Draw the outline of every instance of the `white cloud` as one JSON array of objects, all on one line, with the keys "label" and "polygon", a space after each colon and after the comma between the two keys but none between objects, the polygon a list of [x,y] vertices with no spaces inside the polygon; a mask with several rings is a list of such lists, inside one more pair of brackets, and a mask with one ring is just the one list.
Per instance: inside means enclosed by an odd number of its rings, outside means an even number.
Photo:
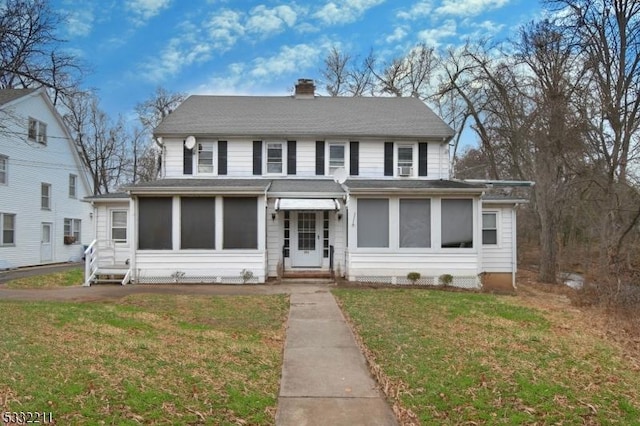
[{"label": "white cloud", "polygon": [[230,49],[245,32],[245,29],[241,21],[242,17],[241,13],[233,10],[225,9],[212,15],[212,17],[207,26],[210,35],[214,43],[215,48],[224,51]]},{"label": "white cloud", "polygon": [[260,78],[267,80],[292,71],[301,72],[302,70],[310,68],[316,65],[322,51],[320,47],[304,44],[300,44],[293,46],[282,46],[278,54],[272,57],[266,58],[262,57],[254,59],[254,68],[249,72],[253,77]]},{"label": "white cloud", "polygon": [[161,11],[169,6],[171,0],[127,0],[126,5],[127,9],[136,15],[134,20],[139,24],[143,24],[148,20],[160,13]]},{"label": "white cloud", "polygon": [[443,15],[464,16],[473,16],[494,9],[500,8],[508,4],[510,0],[443,0],[442,5],[435,9],[435,13]]},{"label": "white cloud", "polygon": [[402,10],[398,12],[396,16],[401,19],[413,20],[425,17],[432,13],[433,9],[432,2],[431,0],[421,0],[416,3],[412,5],[410,9],[406,10]]},{"label": "white cloud", "polygon": [[441,44],[440,41],[441,39],[451,37],[457,35],[457,26],[455,20],[447,20],[438,28],[434,28],[426,30],[420,31],[417,36],[420,41],[425,42],[429,46],[437,47]]},{"label": "white cloud", "polygon": [[93,27],[94,19],[93,9],[87,7],[84,9],[78,9],[70,12],[66,15],[67,29],[69,36],[86,36],[91,33]]},{"label": "white cloud", "polygon": [[408,32],[408,28],[405,26],[399,26],[394,29],[393,33],[385,38],[386,43],[396,43],[402,40],[407,36]]},{"label": "white cloud", "polygon": [[356,20],[369,9],[384,2],[386,0],[335,0],[327,3],[316,12],[314,16],[326,24],[343,24],[352,22]]},{"label": "white cloud", "polygon": [[246,26],[247,31],[255,33],[271,34],[281,32],[287,27],[291,27],[296,24],[297,14],[290,6],[282,5],[270,9],[263,5],[260,5],[251,10],[250,15],[247,21]]},{"label": "white cloud", "polygon": [[192,34],[184,37],[176,37],[171,39],[166,46],[160,53],[158,57],[153,59],[146,63],[141,67],[146,79],[153,82],[160,82],[168,78],[176,75],[185,68],[195,63],[200,63],[210,59],[212,47],[209,43],[204,43],[199,41]]}]

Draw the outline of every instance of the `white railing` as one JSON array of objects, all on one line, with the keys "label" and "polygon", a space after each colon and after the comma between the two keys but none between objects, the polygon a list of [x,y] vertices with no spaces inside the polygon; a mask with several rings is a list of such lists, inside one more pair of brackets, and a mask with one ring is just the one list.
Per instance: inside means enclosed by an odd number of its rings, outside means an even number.
[{"label": "white railing", "polygon": [[85,274],[84,276],[85,280],[83,286],[90,286],[96,274],[98,266],[98,259],[97,240],[93,240],[91,244],[87,248],[84,252],[85,258]]},{"label": "white railing", "polygon": [[127,272],[122,281],[121,284],[124,285],[128,284],[130,281],[132,273],[132,269],[130,268]]}]

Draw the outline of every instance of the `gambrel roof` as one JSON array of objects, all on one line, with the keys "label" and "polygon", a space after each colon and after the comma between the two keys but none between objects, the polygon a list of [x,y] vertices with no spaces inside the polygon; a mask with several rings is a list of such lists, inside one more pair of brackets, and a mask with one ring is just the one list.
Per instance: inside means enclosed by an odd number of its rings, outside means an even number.
[{"label": "gambrel roof", "polygon": [[395,140],[404,138],[447,139],[453,136],[453,130],[419,99],[411,97],[317,97],[306,99],[298,99],[292,96],[282,97],[254,96],[190,96],[154,130],[155,136],[208,136],[215,137],[242,136],[262,138],[290,138],[294,137],[347,138],[369,137]]}]

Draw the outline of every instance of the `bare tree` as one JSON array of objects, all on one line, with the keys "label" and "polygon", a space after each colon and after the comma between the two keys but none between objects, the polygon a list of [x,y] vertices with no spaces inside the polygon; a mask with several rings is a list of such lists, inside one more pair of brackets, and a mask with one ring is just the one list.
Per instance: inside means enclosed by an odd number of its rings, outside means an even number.
[{"label": "bare tree", "polygon": [[63,24],[63,18],[52,10],[45,0],[5,0],[0,6],[0,88],[27,88],[44,86],[50,89],[54,104],[58,103],[60,97],[70,94],[77,87],[82,68],[79,61],[61,48],[62,42],[55,34],[57,28]]},{"label": "bare tree", "polygon": [[141,123],[145,130],[152,132],[157,125],[186,99],[186,95],[178,92],[172,93],[161,87],[157,87],[153,95],[145,101],[137,104],[135,109]]},{"label": "bare tree", "polygon": [[322,75],[326,84],[326,90],[330,96],[343,96],[346,92],[345,88],[347,85],[347,81],[349,78],[347,67],[351,60],[350,55],[340,52],[336,46],[333,46],[328,55],[324,60],[324,67],[322,71]]}]

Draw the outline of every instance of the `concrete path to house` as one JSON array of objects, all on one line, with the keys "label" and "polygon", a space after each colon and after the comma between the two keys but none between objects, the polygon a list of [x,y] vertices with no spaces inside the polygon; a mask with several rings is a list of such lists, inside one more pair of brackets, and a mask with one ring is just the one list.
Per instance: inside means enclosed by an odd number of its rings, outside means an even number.
[{"label": "concrete path to house", "polygon": [[287,327],[283,366],[276,418],[276,426],[330,425],[398,425],[395,417],[372,376],[339,307],[329,289],[309,287],[307,291],[291,293],[291,304]]}]

